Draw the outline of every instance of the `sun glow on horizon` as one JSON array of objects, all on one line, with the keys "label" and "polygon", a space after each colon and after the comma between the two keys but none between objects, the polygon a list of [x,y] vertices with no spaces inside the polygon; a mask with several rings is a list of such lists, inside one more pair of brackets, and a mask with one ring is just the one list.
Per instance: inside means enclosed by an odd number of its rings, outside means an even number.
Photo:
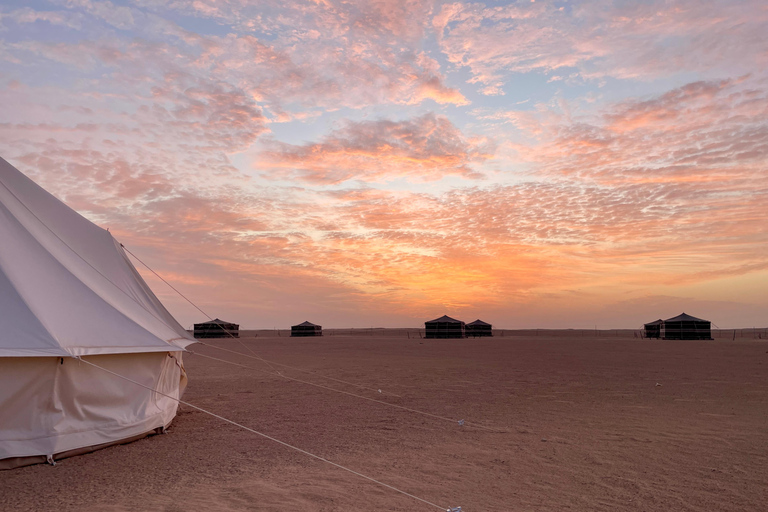
[{"label": "sun glow on horizon", "polygon": [[[593,2],[446,2],[431,0],[376,2],[216,2],[212,0],[59,2],[42,0],[26,7],[0,6],[0,137],[3,157],[65,202],[104,227],[214,315],[254,328],[311,318],[326,326],[412,326],[445,313],[466,319],[480,318],[505,327],[634,327],[646,320],[686,311],[724,326],[765,326],[768,297],[765,286],[768,263],[768,55],[765,50],[768,12],[759,1]],[[184,326],[205,319],[165,291],[158,292]]]}]

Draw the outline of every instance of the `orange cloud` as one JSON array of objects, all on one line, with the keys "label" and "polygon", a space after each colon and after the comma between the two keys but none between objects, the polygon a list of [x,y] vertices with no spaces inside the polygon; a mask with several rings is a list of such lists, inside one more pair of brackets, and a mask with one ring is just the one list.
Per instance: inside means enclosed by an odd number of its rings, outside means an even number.
[{"label": "orange cloud", "polygon": [[[766,11],[753,3],[586,3],[563,8],[544,2],[494,6],[424,1],[312,2],[178,0],[171,3],[140,0],[111,10],[109,1],[68,2],[53,14],[27,9],[3,12],[2,26],[37,24],[49,31],[45,42],[24,35],[0,41],[0,59],[10,63],[0,80],[0,136],[8,159],[67,202],[103,226],[212,313],[256,328],[308,319],[329,325],[411,325],[446,312],[467,319],[478,316],[502,326],[580,326],[617,312],[622,326],[665,315],[639,306],[644,298],[665,309],[685,300],[712,310],[737,311],[740,291],[751,290],[751,311],[766,303],[757,283],[768,283],[765,224],[768,93],[764,79]],[[503,107],[473,93],[502,94],[515,72],[554,74],[550,79],[568,92],[547,101]],[[608,77],[651,82],[643,96],[607,103],[597,91],[579,100],[567,86]],[[201,318],[157,283],[153,283],[186,325]],[[195,34],[171,21],[177,13],[205,18],[204,31]],[[27,68],[49,78],[48,86],[25,79]],[[468,71],[471,87],[451,81]],[[605,98],[623,93],[606,81]],[[446,176],[485,180],[431,182]],[[686,85],[678,71],[697,75]],[[464,119],[470,99],[474,120]],[[336,129],[318,132],[335,118]],[[431,48],[433,34],[443,54]]]}]

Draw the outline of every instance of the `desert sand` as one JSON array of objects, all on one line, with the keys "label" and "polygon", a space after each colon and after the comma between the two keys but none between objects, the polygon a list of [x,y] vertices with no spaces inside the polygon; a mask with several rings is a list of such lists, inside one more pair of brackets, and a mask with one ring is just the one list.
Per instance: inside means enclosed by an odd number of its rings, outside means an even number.
[{"label": "desert sand", "polygon": [[[768,498],[768,345],[765,340],[666,341],[638,339],[628,336],[589,338],[575,333],[455,340],[428,340],[370,332],[371,336],[358,335],[300,339],[264,335],[208,343],[316,372],[314,376],[281,367],[282,374],[448,418],[437,419],[281,378],[264,362],[195,344],[184,358],[190,381],[184,400],[444,507],[461,506],[463,512],[593,510],[618,511],[765,511]],[[183,405],[167,433],[61,461],[55,466],[39,465],[0,472],[0,509],[5,510],[93,510],[116,511],[152,510],[359,511],[428,511],[437,509]],[[203,354],[248,365],[245,369],[205,358]],[[364,385],[368,390],[324,379],[319,374]]]}]

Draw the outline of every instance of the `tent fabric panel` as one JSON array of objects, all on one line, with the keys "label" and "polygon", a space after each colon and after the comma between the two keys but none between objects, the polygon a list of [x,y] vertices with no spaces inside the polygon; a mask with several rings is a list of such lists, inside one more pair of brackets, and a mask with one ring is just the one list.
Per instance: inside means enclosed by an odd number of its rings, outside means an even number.
[{"label": "tent fabric panel", "polygon": [[[51,455],[122,440],[168,425],[175,415],[178,405],[176,401],[125,381],[100,369],[69,358],[51,358],[0,358],[0,441],[0,459]],[[180,352],[166,353],[150,353],[89,356],[86,360],[179,399],[186,383]]]},{"label": "tent fabric panel", "polygon": [[700,339],[712,339],[711,332],[711,323],[705,321],[687,322],[689,321],[677,322],[672,322],[666,321],[662,324],[660,331],[661,337],[665,339],[693,340]]},{"label": "tent fabric panel", "polygon": [[106,346],[102,347],[77,347],[79,346],[68,347],[68,353],[73,356],[87,356],[108,355],[125,354],[127,355],[145,353],[149,354],[156,353],[163,353],[167,352],[171,349],[176,350],[176,347],[171,347],[167,346],[146,347],[148,346],[124,346],[110,347]]},{"label": "tent fabric panel", "polygon": [[18,293],[0,266],[0,356],[11,355],[34,355],[40,353],[48,355],[67,355],[66,351],[62,350],[55,338],[48,332]]},{"label": "tent fabric panel", "polygon": [[[37,320],[61,348],[67,351],[69,347],[93,348],[97,353],[99,348],[132,347],[139,345],[152,349],[169,349],[169,344],[143,327],[147,322],[138,323],[129,319],[70,272],[49,252],[12,216],[4,204],[0,201],[0,240],[14,240],[10,243],[0,244],[0,267],[11,287]],[[14,323],[9,326],[10,330],[4,332],[2,338],[11,341],[0,342],[0,347],[12,342],[26,330],[25,326]],[[83,330],[80,323],[88,319],[89,329]],[[167,328],[167,334],[176,337],[174,332]],[[10,295],[10,290],[2,290]]]},{"label": "tent fabric panel", "polygon": [[[156,433],[161,433],[162,429],[159,427],[154,430],[116,441],[83,447],[54,454],[52,458],[56,461],[67,458],[88,453],[120,444],[127,444],[144,438]],[[32,465],[46,463],[48,459],[47,456],[39,455],[37,456],[19,457],[0,459],[0,470],[7,470]]]},{"label": "tent fabric panel", "polygon": [[195,339],[204,338],[228,338],[230,337],[239,338],[239,324],[235,324],[215,319],[216,320],[194,324],[193,335]]},{"label": "tent fabric panel", "polygon": [[465,338],[466,336],[464,322],[449,319],[452,321],[439,322],[433,321],[429,322],[425,322],[425,338]]},{"label": "tent fabric panel", "polygon": [[304,322],[300,324],[291,327],[291,337],[299,337],[318,336],[322,336],[322,326],[310,323],[311,322]]},{"label": "tent fabric panel", "polygon": [[696,322],[709,322],[706,320],[694,317],[685,313],[681,313],[681,314],[675,317],[664,320],[664,322],[681,322],[685,321]]},{"label": "tent fabric panel", "polygon": [[230,322],[224,321],[217,318],[216,319],[209,321],[198,323],[194,326],[219,326],[239,328],[239,324],[235,324]]},{"label": "tent fabric panel", "polygon": [[[163,325],[163,331],[156,334],[160,337],[182,349],[194,343],[194,339],[163,305],[133,265],[121,244],[112,237],[113,245],[122,258],[121,270],[124,277],[119,282],[123,284],[119,288],[133,299],[142,309],[161,321]],[[134,320],[141,321],[145,315],[140,311],[140,316]],[[172,334],[164,334],[164,328],[170,329]],[[118,282],[117,278],[113,277],[112,282]]]},{"label": "tent fabric panel", "polygon": [[465,323],[461,321],[450,317],[446,315],[443,315],[442,317],[432,320],[425,322],[426,324],[439,323],[459,323],[463,324]]},{"label": "tent fabric panel", "polygon": [[655,338],[657,339],[661,337],[661,331],[664,321],[660,319],[644,324],[644,334],[646,338]]},{"label": "tent fabric panel", "polygon": [[316,327],[321,328],[322,326],[315,324],[312,323],[308,321],[305,321],[292,327],[300,328],[303,327],[309,328],[310,327]]},{"label": "tent fabric panel", "polygon": [[[34,246],[36,252],[47,252],[58,264],[58,272],[65,270],[106,303],[160,339],[182,348],[194,341],[162,305],[135,269],[121,246],[108,231],[97,226],[64,204],[0,158],[0,202],[5,210],[5,218],[0,219],[9,231],[35,240],[37,245],[27,242],[27,250]],[[15,279],[12,269],[18,269],[20,261],[13,259],[6,268],[11,280]],[[25,275],[34,275],[25,268]]]},{"label": "tent fabric panel", "polygon": [[655,325],[651,324],[646,324],[644,327],[644,334],[646,338],[660,338],[661,334],[661,325],[659,324]]},{"label": "tent fabric panel", "polygon": [[493,337],[492,325],[479,319],[465,325],[465,333],[467,337]]}]

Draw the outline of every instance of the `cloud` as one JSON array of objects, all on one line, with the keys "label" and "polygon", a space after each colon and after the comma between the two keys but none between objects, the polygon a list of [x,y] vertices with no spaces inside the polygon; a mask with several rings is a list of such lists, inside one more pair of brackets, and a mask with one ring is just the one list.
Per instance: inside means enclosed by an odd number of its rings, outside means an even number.
[{"label": "cloud", "polygon": [[118,29],[129,29],[135,26],[134,10],[129,7],[117,5],[109,1],[87,0],[58,0],[58,2],[69,8],[78,8]]},{"label": "cloud", "polygon": [[386,120],[357,122],[347,121],[344,126],[327,135],[321,142],[307,144],[300,146],[274,142],[269,150],[262,152],[257,163],[258,168],[269,169],[271,175],[287,175],[315,183],[337,183],[349,180],[374,181],[405,177],[419,181],[433,181],[448,175],[456,175],[468,178],[479,178],[481,174],[473,168],[474,164],[481,163],[492,156],[493,146],[488,140],[467,138],[445,117],[432,114],[427,114],[418,118],[399,122]]},{"label": "cloud", "polygon": [[492,95],[501,93],[513,74],[531,72],[552,73],[575,68],[583,77],[602,80],[606,77],[647,81],[682,72],[736,71],[741,74],[764,66],[768,59],[761,35],[768,28],[768,12],[762,3],[755,0],[740,2],[686,0],[674,2],[588,2],[562,7],[542,2],[491,7],[478,3],[455,3],[443,5],[432,21],[441,49],[455,66],[468,67],[472,75],[470,82],[482,85],[481,92]]},{"label": "cloud", "polygon": [[716,82],[694,82],[649,99],[626,100],[609,107],[595,122],[581,122],[549,127],[549,133],[553,136],[549,151],[541,151],[538,158],[550,172],[593,178],[604,183],[645,182],[672,183],[682,187],[691,184],[715,189],[748,191],[763,174],[768,132],[764,117],[768,111],[768,91],[761,86],[759,81],[725,80]]},{"label": "cloud", "polygon": [[241,85],[276,113],[299,106],[324,108],[345,106],[357,108],[380,103],[412,105],[429,99],[441,104],[465,105],[469,102],[458,89],[447,85],[438,63],[419,48],[432,8],[433,1],[402,0],[389,2],[322,2],[310,3],[260,2],[258,6],[238,1],[222,2],[180,1],[169,4],[145,1],[138,4],[159,14],[177,12],[213,19],[232,28],[226,36],[211,35],[191,43],[202,50],[192,64],[200,70],[211,73],[223,80]]},{"label": "cloud", "polygon": [[188,144],[193,144],[202,148],[221,149],[228,152],[249,148],[261,134],[267,132],[265,116],[250,96],[226,83],[206,81],[180,73],[168,73],[164,84],[154,86],[151,90],[152,106],[143,105],[135,116],[144,126],[153,125],[156,140],[162,137],[162,132],[169,129]]},{"label": "cloud", "polygon": [[[300,302],[307,312],[362,309],[360,316],[386,311],[400,319],[439,312],[489,311],[502,318],[505,308],[525,310],[532,319],[538,314],[531,304],[562,308],[575,299],[585,315],[614,300],[616,290],[639,295],[661,290],[673,297],[680,288],[766,271],[764,213],[768,198],[764,166],[766,94],[755,80],[695,82],[662,94],[602,105],[589,114],[576,110],[571,118],[547,110],[487,116],[488,122],[538,125],[533,144],[518,156],[535,171],[523,183],[464,187],[441,193],[350,188],[326,190],[312,186],[347,181],[379,181],[398,176],[413,179],[450,174],[468,177],[487,158],[486,141],[469,139],[444,117],[431,114],[404,121],[348,122],[318,142],[304,145],[277,144],[260,157],[277,172],[301,179],[308,187],[276,187],[244,180],[218,149],[198,141],[183,158],[181,145],[170,155],[141,145],[157,136],[163,145],[182,134],[185,145],[196,139],[189,130],[218,111],[217,105],[238,103],[215,88],[203,94],[175,75],[153,100],[166,106],[159,111],[149,108],[121,116],[114,126],[92,122],[104,105],[74,103],[59,109],[26,108],[22,98],[42,92],[24,87],[4,91],[6,103],[18,105],[32,122],[0,125],[2,138],[14,147],[28,149],[11,160],[36,179],[154,261],[160,270],[172,273],[189,291],[247,315],[247,305],[279,311],[277,299],[296,302],[289,290],[296,281],[313,283]],[[56,123],[58,114],[68,116],[70,124]],[[132,126],[147,130],[136,138]],[[231,142],[219,142],[226,148],[239,147]]]},{"label": "cloud", "polygon": [[[494,6],[472,3],[315,1],[299,3],[196,0],[135,0],[128,6],[102,1],[60,0],[58,10],[3,9],[0,58],[7,62],[0,77],[2,155],[61,198],[100,224],[218,315],[232,314],[248,326],[283,325],[308,318],[324,323],[371,325],[385,316],[406,324],[447,313],[478,315],[503,325],[553,322],[552,310],[567,322],[593,322],[592,314],[628,317],[637,301],[662,295],[670,298],[652,304],[670,306],[702,293],[698,306],[732,288],[738,293],[766,276],[765,228],[768,91],[763,73],[765,9],[752,2],[592,3],[557,5],[541,2]],[[515,73],[543,73],[565,93],[512,105],[466,92],[504,95]],[[599,80],[606,88],[585,98],[575,98],[587,80]],[[732,297],[709,303],[710,310],[727,303],[734,312],[740,302]],[[633,81],[631,99],[610,77]],[[750,303],[764,306],[764,293],[756,291]],[[328,119],[339,119],[332,130],[320,131]],[[181,317],[199,321],[196,310]],[[30,36],[43,27],[46,38]],[[166,294],[174,309],[183,305]]]},{"label": "cloud", "polygon": [[250,34],[208,38],[205,49],[193,63],[197,69],[207,70],[227,81],[241,84],[256,98],[276,111],[288,108],[309,107],[338,108],[343,106],[356,108],[385,103],[413,105],[430,99],[440,104],[466,105],[468,101],[458,89],[448,86],[440,71],[438,63],[422,52],[415,52],[407,48],[392,48],[368,41],[354,42],[322,38],[289,42],[290,46],[267,44]]},{"label": "cloud", "polygon": [[42,21],[52,25],[64,26],[74,29],[78,29],[82,27],[82,20],[80,16],[70,14],[65,12],[47,11],[37,11],[28,7],[17,9],[4,13],[0,11],[0,24],[5,20],[11,21],[15,24],[31,24]]},{"label": "cloud", "polygon": [[[519,161],[533,168],[533,178],[556,188],[571,182],[579,187],[558,199],[560,207],[542,211],[546,203],[528,206],[535,218],[508,220],[524,233],[532,226],[541,226],[524,240],[529,243],[563,243],[587,246],[584,254],[602,262],[618,261],[634,271],[622,279],[635,288],[652,275],[654,282],[671,286],[763,271],[766,261],[760,248],[768,239],[763,223],[767,195],[765,158],[768,150],[768,91],[761,79],[738,79],[693,82],[658,95],[624,100],[588,111],[576,110],[571,116],[555,111],[555,107],[522,112],[476,113],[487,122],[512,123],[517,127],[529,127],[529,141],[515,146]],[[525,199],[516,197],[510,203],[526,205]],[[494,215],[492,220],[507,223],[504,216]]]}]

